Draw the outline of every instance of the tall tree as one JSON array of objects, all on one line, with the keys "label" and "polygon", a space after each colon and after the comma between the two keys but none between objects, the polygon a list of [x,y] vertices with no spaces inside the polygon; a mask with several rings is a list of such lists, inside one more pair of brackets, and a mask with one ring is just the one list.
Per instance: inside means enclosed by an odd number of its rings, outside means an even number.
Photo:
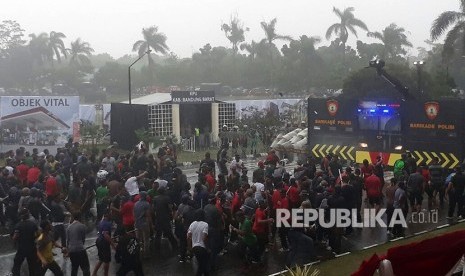
[{"label": "tall tree", "polygon": [[405,29],[401,27],[398,27],[394,22],[380,32],[368,32],[366,36],[380,40],[384,46],[384,51],[383,58],[392,58],[398,55],[404,55],[408,52],[403,47],[412,47],[413,45],[409,42],[407,37],[405,33]]},{"label": "tall tree", "polygon": [[249,54],[249,58],[252,60],[254,60],[259,53],[260,49],[260,47],[263,47],[264,42],[265,44],[264,40],[258,43],[252,40],[251,43],[243,43],[240,45],[240,49],[243,51],[245,51]]},{"label": "tall tree", "polygon": [[34,60],[38,66],[42,66],[49,60],[51,55],[50,54],[49,41],[49,37],[47,33],[40,33],[39,35],[33,34],[29,35],[30,39],[29,46],[32,56]]},{"label": "tall tree", "polygon": [[133,52],[137,51],[139,56],[142,56],[145,52],[149,52],[149,53],[147,54],[150,68],[153,64],[153,60],[151,56],[149,51],[149,50],[153,50],[158,53],[165,55],[169,52],[169,48],[166,43],[167,38],[165,34],[158,31],[158,26],[150,26],[152,27],[144,28],[142,31],[143,36],[143,40],[139,40],[133,44]]},{"label": "tall tree", "polygon": [[263,41],[266,42],[269,58],[269,70],[270,81],[269,86],[272,87],[274,86],[274,77],[275,63],[273,59],[273,53],[277,53],[278,56],[280,51],[276,51],[276,47],[274,43],[275,40],[282,40],[291,41],[292,39],[290,36],[277,34],[276,31],[277,18],[273,18],[269,23],[264,21],[260,23],[262,28],[265,33],[265,37]]},{"label": "tall tree", "polygon": [[224,31],[226,38],[231,42],[234,55],[236,55],[238,51],[238,45],[245,40],[245,35],[244,37],[245,31],[246,31],[250,30],[248,28],[244,28],[242,23],[238,18],[237,16],[233,16],[235,17],[231,17],[229,24],[225,23],[221,25],[221,30]]},{"label": "tall tree", "polygon": [[73,42],[71,42],[71,48],[69,49],[70,61],[70,65],[77,67],[91,65],[91,63],[89,57],[94,51],[94,50],[87,41],[86,43],[79,38]]},{"label": "tall tree", "polygon": [[452,27],[447,33],[444,43],[443,53],[443,57],[447,60],[451,59],[453,55],[457,48],[461,48],[463,56],[465,53],[465,0],[459,0],[460,4],[460,11],[446,11],[440,14],[434,21],[431,28],[430,33],[432,41],[436,41],[451,27]]},{"label": "tall tree", "polygon": [[363,30],[368,31],[368,29],[365,23],[359,19],[355,18],[354,13],[354,7],[348,7],[342,11],[335,7],[333,7],[333,11],[339,18],[341,22],[335,23],[328,28],[326,34],[326,39],[329,40],[333,34],[339,37],[343,46],[344,54],[345,52],[345,46],[347,42],[349,34],[349,31],[357,37],[357,33],[356,28],[357,27]]},{"label": "tall tree", "polygon": [[62,55],[65,59],[67,57],[67,53],[63,39],[67,37],[62,33],[60,32],[51,31],[49,37],[49,43],[48,45],[52,54],[51,59],[52,65],[53,63],[53,55],[54,55],[59,63],[61,63],[61,57]]},{"label": "tall tree", "polygon": [[274,41],[277,40],[283,40],[290,41],[293,39],[289,36],[285,35],[280,35],[276,33],[276,30],[277,18],[273,18],[269,23],[264,21],[260,23],[263,30],[264,30],[265,34],[265,38],[266,42],[270,45],[274,45]]},{"label": "tall tree", "polygon": [[21,27],[20,24],[15,21],[9,20],[5,20],[0,23],[0,55],[6,55],[8,50],[18,46],[24,45],[26,41],[22,39],[24,35],[24,31]]}]

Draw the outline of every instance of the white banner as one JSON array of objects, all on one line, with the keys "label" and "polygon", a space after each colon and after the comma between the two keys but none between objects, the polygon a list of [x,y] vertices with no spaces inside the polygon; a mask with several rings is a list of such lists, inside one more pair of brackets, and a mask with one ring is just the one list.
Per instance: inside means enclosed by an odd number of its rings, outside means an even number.
[{"label": "white banner", "polygon": [[2,132],[2,140],[3,144],[33,145],[62,145],[66,143],[68,139],[73,137],[73,124],[79,121],[79,96],[46,96],[42,97],[36,96],[2,96],[0,100],[0,121]]}]

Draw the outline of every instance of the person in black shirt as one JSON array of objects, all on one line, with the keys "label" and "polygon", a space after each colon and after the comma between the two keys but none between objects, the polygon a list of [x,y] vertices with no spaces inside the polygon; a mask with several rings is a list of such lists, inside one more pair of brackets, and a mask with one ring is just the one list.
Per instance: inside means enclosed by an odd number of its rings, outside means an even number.
[{"label": "person in black shirt", "polygon": [[448,218],[452,218],[454,214],[456,205],[457,207],[457,216],[464,216],[463,205],[464,207],[464,198],[465,180],[465,176],[462,172],[461,167],[456,167],[455,170],[456,174],[452,177],[451,181],[448,185],[446,192],[449,197],[449,203]]},{"label": "person in black shirt", "polygon": [[334,155],[330,163],[329,164],[329,174],[332,178],[336,179],[339,177],[340,173],[342,170],[342,166],[339,161],[339,157],[336,155]]},{"label": "person in black shirt", "polygon": [[350,183],[353,187],[354,191],[354,198],[353,196],[355,208],[357,208],[357,220],[361,222],[361,210],[363,194],[364,182],[363,178],[360,176],[361,172],[359,168],[356,168],[354,174],[350,174]]},{"label": "person in black shirt", "polygon": [[171,226],[172,216],[172,203],[169,196],[165,194],[166,192],[165,187],[161,187],[157,190],[159,195],[155,197],[152,201],[155,213],[155,219],[154,224],[156,232],[155,241],[155,247],[160,248],[162,234],[169,239],[173,249],[175,249],[178,247],[177,242],[173,234]]},{"label": "person in black shirt", "polygon": [[118,276],[123,276],[127,275],[127,273],[132,271],[137,276],[144,276],[142,265],[140,258],[140,243],[136,238],[133,231],[126,232],[124,229],[120,236],[119,241],[117,245],[116,250],[115,259],[122,264],[116,274]]},{"label": "person in black shirt", "polygon": [[433,191],[433,198],[435,198],[439,193],[440,206],[443,207],[444,201],[444,191],[445,193],[444,184],[445,172],[443,167],[439,164],[439,160],[438,157],[433,157],[433,159],[432,163],[429,167],[429,169],[431,180]]},{"label": "person in black shirt", "polygon": [[15,226],[14,231],[12,235],[12,239],[17,243],[17,251],[14,260],[14,264],[12,270],[12,276],[19,276],[20,274],[21,266],[24,260],[27,259],[28,267],[29,271],[29,275],[34,275],[37,271],[37,267],[38,261],[35,248],[35,240],[37,236],[38,228],[36,224],[29,219],[29,212],[27,208],[23,208],[20,212],[21,221]]},{"label": "person in black shirt", "polygon": [[205,165],[208,166],[213,173],[213,176],[217,175],[216,174],[215,162],[212,158],[211,160],[211,156],[209,152],[206,152],[205,155],[205,159],[204,159],[200,162],[199,171],[201,171],[203,166]]},{"label": "person in black shirt", "polygon": [[66,233],[64,225],[65,217],[65,207],[63,203],[59,197],[57,197],[51,202],[50,207],[50,211],[51,209],[50,215],[51,223],[52,221],[54,240],[57,241],[60,237],[61,239],[61,244],[66,244]]}]

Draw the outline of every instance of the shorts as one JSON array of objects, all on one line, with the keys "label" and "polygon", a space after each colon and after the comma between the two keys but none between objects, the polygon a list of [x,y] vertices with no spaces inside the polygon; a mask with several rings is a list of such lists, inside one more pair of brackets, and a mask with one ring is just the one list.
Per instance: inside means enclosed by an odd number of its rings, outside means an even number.
[{"label": "shorts", "polygon": [[379,196],[375,196],[377,197],[368,197],[369,204],[372,205],[380,205],[381,201],[381,197]]},{"label": "shorts", "polygon": [[96,245],[98,252],[98,260],[104,263],[110,263],[111,261],[111,249],[110,245],[106,240],[98,238],[96,241]]}]

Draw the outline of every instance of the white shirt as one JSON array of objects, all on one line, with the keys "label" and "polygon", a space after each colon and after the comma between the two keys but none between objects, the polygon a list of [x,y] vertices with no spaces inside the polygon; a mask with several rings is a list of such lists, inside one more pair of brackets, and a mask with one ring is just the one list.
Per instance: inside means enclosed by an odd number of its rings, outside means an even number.
[{"label": "white shirt", "polygon": [[192,236],[192,247],[200,246],[201,247],[206,248],[206,246],[204,240],[205,237],[208,236],[208,225],[206,222],[200,221],[195,221],[190,224],[188,231],[188,235],[190,233]]},{"label": "white shirt", "polygon": [[230,166],[230,170],[233,166],[234,167],[236,168],[236,172],[238,172],[240,176],[241,174],[242,176],[242,169],[244,165],[243,161],[241,160],[237,161],[234,159],[233,161],[232,159]]},{"label": "white shirt", "polygon": [[264,199],[262,194],[265,190],[265,188],[264,184],[257,182],[253,184],[256,188],[255,196],[255,200],[258,202],[259,200],[263,200]]},{"label": "white shirt", "polygon": [[157,182],[159,184],[159,188],[161,187],[166,188],[168,183],[166,180],[160,179],[158,179],[154,182]]},{"label": "white shirt", "polygon": [[130,177],[125,183],[125,188],[126,190],[129,194],[131,196],[139,194],[139,188],[137,180],[137,177]]}]

